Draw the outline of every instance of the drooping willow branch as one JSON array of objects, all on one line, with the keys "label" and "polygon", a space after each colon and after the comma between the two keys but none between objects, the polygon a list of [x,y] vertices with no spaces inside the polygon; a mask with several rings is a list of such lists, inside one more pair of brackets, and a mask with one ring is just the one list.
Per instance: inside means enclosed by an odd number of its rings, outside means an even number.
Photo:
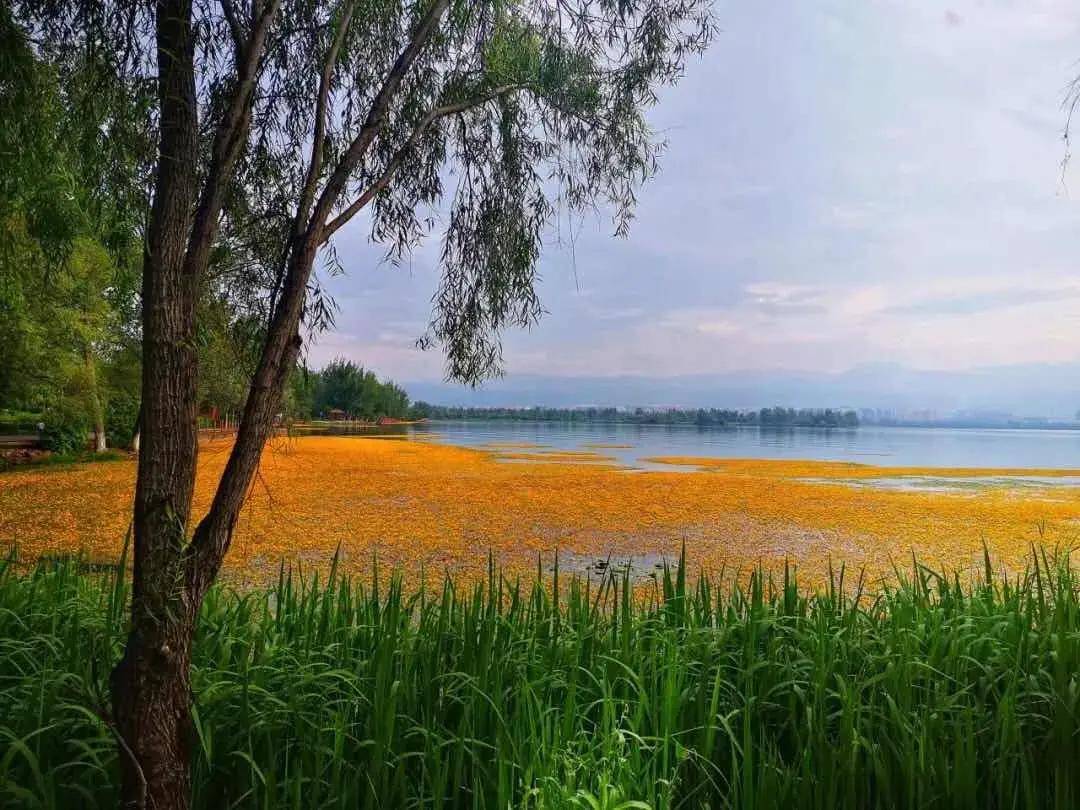
[{"label": "drooping willow branch", "polygon": [[455,114],[465,112],[525,87],[521,84],[512,84],[499,87],[486,94],[459,102],[440,106],[432,110],[421,120],[405,143],[391,158],[378,178],[340,213],[325,225],[321,232],[319,244],[325,244],[337,230],[346,224],[380,192],[387,187],[410,153],[419,143],[432,125],[440,119]]}]

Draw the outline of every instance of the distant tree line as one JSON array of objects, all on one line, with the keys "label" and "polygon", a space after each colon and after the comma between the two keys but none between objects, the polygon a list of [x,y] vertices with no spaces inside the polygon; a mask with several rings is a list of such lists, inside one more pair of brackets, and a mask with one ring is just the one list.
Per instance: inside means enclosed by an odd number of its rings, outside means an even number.
[{"label": "distant tree line", "polygon": [[352,419],[372,420],[382,417],[403,418],[409,415],[409,399],[405,390],[391,380],[379,380],[375,373],[349,360],[338,357],[320,371],[293,374],[287,402],[292,415],[304,418],[329,416],[332,411],[340,411]]},{"label": "distant tree line", "polygon": [[756,412],[749,412],[751,416],[756,415],[756,420],[749,423],[764,426],[836,427],[857,427],[859,423],[858,415],[854,410],[824,409],[798,409],[775,407],[761,409]]},{"label": "distant tree line", "polygon": [[587,423],[616,423],[635,424],[723,426],[744,425],[770,427],[858,427],[858,415],[853,410],[823,409],[763,408],[759,410],[710,409],[620,409],[611,407],[555,408],[534,407],[526,408],[480,408],[433,405],[425,402],[416,402],[410,410],[415,418],[475,420],[532,421]]}]

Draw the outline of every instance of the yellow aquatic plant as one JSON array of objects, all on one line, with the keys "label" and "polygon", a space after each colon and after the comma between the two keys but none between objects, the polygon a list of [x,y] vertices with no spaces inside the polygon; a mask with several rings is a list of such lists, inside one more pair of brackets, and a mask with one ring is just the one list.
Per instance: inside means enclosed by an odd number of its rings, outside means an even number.
[{"label": "yellow aquatic plant", "polygon": [[704,470],[721,470],[732,473],[760,473],[764,471],[783,477],[851,479],[897,477],[922,477],[937,478],[958,477],[969,478],[1032,477],[1041,478],[1080,477],[1080,468],[992,468],[881,466],[853,462],[767,459],[738,459],[684,456],[657,456],[642,459],[650,463],[694,467]]},{"label": "yellow aquatic plant", "polygon": [[[851,484],[861,479],[910,476],[979,478],[1015,474],[1054,477],[1070,473],[1048,470],[938,470],[810,462],[677,460],[708,468],[706,472],[644,471],[632,473],[580,460],[606,461],[578,453],[518,454],[515,463],[502,463],[497,453],[422,442],[324,436],[274,440],[267,449],[226,562],[227,576],[238,582],[264,581],[275,576],[280,561],[322,567],[340,545],[344,565],[355,572],[368,570],[376,553],[383,567],[400,565],[413,577],[423,569],[434,577],[447,568],[466,577],[484,575],[489,550],[506,570],[532,573],[539,557],[549,567],[557,549],[566,568],[580,569],[599,558],[643,558],[650,564],[676,556],[684,540],[692,568],[744,570],[759,563],[779,569],[787,558],[799,565],[806,585],[821,582],[831,561],[882,575],[916,555],[929,565],[960,569],[979,561],[984,540],[998,560],[1011,568],[1022,566],[1032,543],[1071,545],[1080,533],[1080,488],[1037,483],[1022,487],[968,486],[952,491],[891,490]],[[0,545],[17,544],[23,558],[82,552],[95,559],[116,559],[127,532],[135,469],[134,461],[19,470],[0,474]],[[202,515],[226,460],[229,444],[223,440],[203,444],[197,478],[195,514]]]}]

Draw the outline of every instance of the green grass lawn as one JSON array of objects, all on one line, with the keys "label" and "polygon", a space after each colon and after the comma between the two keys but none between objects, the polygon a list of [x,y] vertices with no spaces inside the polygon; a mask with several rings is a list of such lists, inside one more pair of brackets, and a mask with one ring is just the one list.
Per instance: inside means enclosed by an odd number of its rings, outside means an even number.
[{"label": "green grass lawn", "polygon": [[[193,743],[196,808],[608,808],[1076,808],[1080,802],[1080,584],[1065,561],[1045,560],[1019,580],[965,583],[918,568],[885,594],[859,599],[849,581],[807,598],[793,581],[771,583],[757,575],[742,589],[687,582],[681,569],[661,574],[646,601],[632,599],[624,580],[557,582],[522,588],[492,575],[487,585],[465,591],[447,582],[425,593],[405,594],[397,580],[364,583],[284,576],[270,592],[211,592],[194,650],[196,719]],[[68,563],[21,573],[9,563],[0,574],[0,807],[115,807],[116,755],[110,731],[100,719],[109,668],[118,657],[124,630],[126,586],[110,574],[81,573]]]}]

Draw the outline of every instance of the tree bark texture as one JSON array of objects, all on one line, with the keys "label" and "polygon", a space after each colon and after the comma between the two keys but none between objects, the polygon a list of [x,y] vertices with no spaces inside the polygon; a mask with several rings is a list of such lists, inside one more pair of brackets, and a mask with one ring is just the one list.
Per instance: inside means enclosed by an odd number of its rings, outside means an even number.
[{"label": "tree bark texture", "polygon": [[131,623],[125,654],[111,675],[114,723],[121,738],[122,806],[159,810],[179,809],[188,807],[191,721],[189,671],[191,639],[198,606],[191,598],[182,563],[197,460],[196,401],[197,358],[194,337],[198,281],[184,265],[196,195],[197,116],[191,0],[157,0],[156,25],[160,119],[159,156],[144,259],[143,284],[142,432],[133,521],[135,547]]}]

